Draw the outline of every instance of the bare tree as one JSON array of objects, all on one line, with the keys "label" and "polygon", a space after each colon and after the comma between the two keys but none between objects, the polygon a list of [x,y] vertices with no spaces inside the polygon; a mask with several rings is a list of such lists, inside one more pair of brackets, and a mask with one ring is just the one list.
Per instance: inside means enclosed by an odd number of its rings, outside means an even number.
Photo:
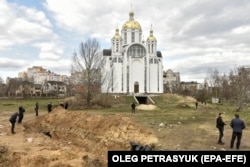
[{"label": "bare tree", "polygon": [[2,78],[1,76],[0,78],[0,96],[4,96],[5,94],[5,89],[6,91],[5,87],[6,87]]},{"label": "bare tree", "polygon": [[209,94],[208,89],[208,85],[206,80],[205,78],[204,83],[201,88],[202,89],[197,90],[197,92],[195,96],[195,97],[197,100],[203,102],[201,103],[208,101],[210,95]]},{"label": "bare tree", "polygon": [[236,99],[238,103],[238,107],[237,111],[241,111],[242,109],[250,100],[249,94],[250,90],[250,70],[244,67],[238,67],[230,72],[229,76],[229,80],[232,90],[232,92],[235,94],[231,95]]},{"label": "bare tree", "polygon": [[231,99],[232,95],[232,88],[230,84],[228,75],[224,74],[221,78],[221,97],[222,97],[227,100]]},{"label": "bare tree", "polygon": [[[113,70],[112,68],[110,72],[105,72],[105,74],[103,69],[102,74],[103,72],[102,77],[103,78],[102,82],[105,86],[106,90],[105,88],[105,91],[108,96],[109,91],[110,93],[110,88],[112,92],[114,81]],[[106,78],[105,80],[103,79]]]},{"label": "bare tree", "polygon": [[103,65],[104,61],[103,61],[99,43],[96,39],[88,39],[85,43],[81,43],[80,46],[78,55],[76,51],[73,55],[72,60],[71,70],[71,74],[74,74],[73,81],[74,79],[76,83],[81,83],[82,87],[83,92],[82,92],[86,99],[86,104],[91,107],[91,101],[95,93],[99,93],[100,92],[101,82],[101,69]]},{"label": "bare tree", "polygon": [[6,91],[9,97],[10,96],[15,96],[16,95],[16,91],[18,90],[20,83],[20,81],[15,79],[10,78],[6,84]]},{"label": "bare tree", "polygon": [[112,60],[109,65],[110,68],[108,69],[102,69],[102,87],[103,85],[102,90],[104,93],[105,91],[107,96],[109,92],[113,92],[117,87],[118,83],[116,81],[116,75],[118,75],[115,71],[115,69],[113,65],[113,64]]},{"label": "bare tree", "polygon": [[220,94],[219,90],[221,89],[219,89],[221,86],[221,76],[219,75],[219,71],[216,69],[212,69],[208,70],[208,71],[206,79],[208,83],[208,84],[212,89],[212,96],[216,97],[217,99],[219,96],[219,92]]}]

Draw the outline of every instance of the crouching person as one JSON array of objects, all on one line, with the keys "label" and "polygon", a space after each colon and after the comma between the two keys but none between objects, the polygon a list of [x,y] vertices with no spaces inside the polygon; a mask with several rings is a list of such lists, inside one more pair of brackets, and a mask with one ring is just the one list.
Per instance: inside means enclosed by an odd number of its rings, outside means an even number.
[{"label": "crouching person", "polygon": [[14,134],[15,134],[15,130],[14,132],[16,121],[18,116],[18,112],[16,112],[12,114],[9,120],[11,124],[11,133]]}]

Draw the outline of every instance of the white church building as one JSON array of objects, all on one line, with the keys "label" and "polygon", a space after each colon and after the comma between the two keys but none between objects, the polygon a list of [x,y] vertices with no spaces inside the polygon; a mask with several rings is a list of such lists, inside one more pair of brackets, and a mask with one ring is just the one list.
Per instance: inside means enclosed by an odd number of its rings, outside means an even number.
[{"label": "white church building", "polygon": [[115,33],[111,41],[111,49],[103,49],[103,57],[105,60],[105,64],[102,70],[102,76],[104,79],[102,85],[102,93],[110,93],[133,94],[142,94],[163,93],[163,72],[162,55],[160,51],[157,51],[157,41],[153,34],[152,26],[149,32],[149,36],[145,42],[142,36],[143,32],[141,26],[134,18],[134,12],[131,10],[129,13],[129,20],[124,23],[120,33],[117,27]]}]

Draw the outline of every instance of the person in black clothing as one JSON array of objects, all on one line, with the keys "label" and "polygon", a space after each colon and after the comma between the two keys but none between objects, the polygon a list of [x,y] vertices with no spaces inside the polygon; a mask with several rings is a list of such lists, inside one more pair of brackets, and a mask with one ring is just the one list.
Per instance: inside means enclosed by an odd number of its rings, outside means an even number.
[{"label": "person in black clothing", "polygon": [[19,112],[18,123],[22,123],[22,122],[24,115],[25,110],[21,105],[19,108]]},{"label": "person in black clothing", "polygon": [[235,140],[237,137],[236,148],[237,149],[239,149],[241,141],[242,135],[242,130],[245,129],[246,126],[245,125],[244,121],[240,119],[238,114],[235,114],[235,118],[233,119],[232,120],[230,124],[230,125],[233,130],[232,135],[230,148],[233,148]]},{"label": "person in black clothing", "polygon": [[134,102],[131,104],[132,112],[133,113],[135,113],[135,110],[136,106]]},{"label": "person in black clothing", "polygon": [[48,103],[47,108],[48,109],[48,113],[50,113],[52,110],[52,103],[50,103],[52,102]]},{"label": "person in black clothing", "polygon": [[198,109],[198,101],[195,102],[196,109]]},{"label": "person in black clothing", "polygon": [[69,109],[68,108],[68,102],[66,102],[64,106],[65,110]]},{"label": "person in black clothing", "polygon": [[35,115],[38,116],[38,112],[39,106],[38,102],[36,102],[35,107]]},{"label": "person in black clothing", "polygon": [[223,121],[222,116],[223,118],[223,113],[219,113],[219,117],[218,115],[216,122],[216,127],[218,128],[219,132],[219,137],[218,144],[224,144],[222,141],[222,137],[224,136],[223,132],[224,134],[224,125],[225,125],[227,124]]},{"label": "person in black clothing", "polygon": [[18,115],[19,115],[18,112],[14,112],[16,113],[12,114],[9,120],[11,124],[11,133],[14,134],[15,134],[14,128],[15,130],[15,125]]},{"label": "person in black clothing", "polygon": [[60,105],[63,109],[64,107],[64,103],[62,102],[61,101],[59,107]]}]

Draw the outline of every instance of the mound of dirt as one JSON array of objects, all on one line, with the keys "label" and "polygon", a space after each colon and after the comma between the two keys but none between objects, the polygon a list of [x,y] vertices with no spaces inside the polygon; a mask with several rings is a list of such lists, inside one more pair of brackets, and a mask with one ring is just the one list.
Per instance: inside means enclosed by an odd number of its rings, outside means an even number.
[{"label": "mound of dirt", "polygon": [[[19,132],[14,135],[5,135],[6,139],[14,144],[5,143],[4,147],[8,148],[5,152],[6,158],[10,161],[4,166],[15,166],[22,167],[37,166],[59,167],[92,166],[107,166],[107,150],[130,150],[130,141],[141,143],[143,145],[152,145],[158,142],[157,137],[150,131],[141,127],[127,117],[120,115],[110,115],[106,116],[100,115],[96,115],[84,112],[77,112],[67,111],[60,107],[58,107],[51,112],[30,120],[16,127]],[[52,137],[47,136],[44,132],[49,132]],[[16,146],[14,142],[21,142]],[[10,127],[5,127],[8,132]],[[4,145],[1,141],[0,146]]]},{"label": "mound of dirt", "polygon": [[142,110],[153,110],[157,107],[154,105],[150,105],[152,104],[147,105],[143,104],[139,104],[141,105],[137,106],[137,109]]}]

